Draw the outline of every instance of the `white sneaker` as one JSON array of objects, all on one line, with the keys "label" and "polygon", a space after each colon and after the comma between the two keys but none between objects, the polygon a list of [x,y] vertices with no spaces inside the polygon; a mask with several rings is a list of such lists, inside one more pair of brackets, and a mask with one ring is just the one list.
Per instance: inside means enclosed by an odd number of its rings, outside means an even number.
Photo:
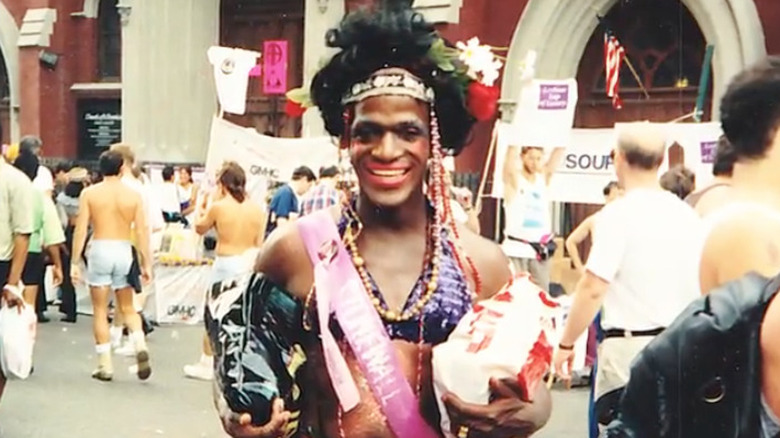
[{"label": "white sneaker", "polygon": [[199,380],[210,381],[214,379],[214,373],[213,368],[209,365],[200,362],[192,365],[185,365],[183,369],[184,373],[186,377]]},{"label": "white sneaker", "polygon": [[130,342],[126,342],[119,347],[115,348],[114,353],[117,355],[129,357],[134,357],[136,353],[134,346]]}]

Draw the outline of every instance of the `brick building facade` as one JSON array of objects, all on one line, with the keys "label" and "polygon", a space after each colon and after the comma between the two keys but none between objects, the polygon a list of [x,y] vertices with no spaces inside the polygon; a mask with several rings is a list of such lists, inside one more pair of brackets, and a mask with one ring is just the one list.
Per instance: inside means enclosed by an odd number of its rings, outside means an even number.
[{"label": "brick building facade", "polygon": [[[0,0],[0,123],[3,143],[25,134],[38,134],[45,140],[47,156],[72,158],[95,156],[95,148],[117,136],[121,126],[125,140],[140,145],[143,157],[154,160],[203,161],[210,119],[216,108],[205,48],[216,43],[258,50],[266,38],[290,40],[289,87],[307,83],[326,50],[322,42],[324,30],[336,24],[345,11],[371,4],[377,0],[73,0]],[[580,127],[600,127],[635,118],[667,121],[692,110],[704,45],[715,44],[710,108],[717,115],[717,101],[729,79],[743,67],[768,53],[780,53],[780,28],[771,25],[780,19],[780,4],[773,0],[736,1],[682,0],[578,0],[416,0],[416,6],[438,24],[447,38],[460,41],[475,35],[492,46],[508,48],[506,72],[502,81],[502,117],[510,118],[517,89],[515,70],[529,48],[539,52],[537,74],[547,78],[577,77],[581,87],[576,123]],[[643,99],[629,74],[624,75],[625,110],[613,111],[599,87],[603,71],[597,13],[608,15],[635,62],[652,99]],[[321,134],[316,114],[307,114],[302,121],[288,120],[282,115],[283,98],[263,95],[257,83],[250,84],[248,113],[234,121],[285,136]],[[491,132],[487,123],[475,131],[472,144],[458,160],[459,171],[480,172]],[[649,34],[659,38],[641,38]]]}]

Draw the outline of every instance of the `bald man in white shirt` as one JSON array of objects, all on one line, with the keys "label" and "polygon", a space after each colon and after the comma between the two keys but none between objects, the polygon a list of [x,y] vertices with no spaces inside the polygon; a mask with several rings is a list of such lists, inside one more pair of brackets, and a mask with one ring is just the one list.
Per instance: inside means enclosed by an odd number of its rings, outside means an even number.
[{"label": "bald man in white shirt", "polygon": [[698,272],[698,256],[702,243],[701,221],[693,209],[673,194],[663,190],[658,181],[657,172],[664,159],[666,141],[663,134],[647,123],[637,123],[620,128],[614,160],[619,183],[625,190],[625,195],[601,209],[595,229],[593,243],[583,276],[577,285],[571,310],[554,359],[555,368],[559,376],[569,379],[574,356],[574,344],[585,331],[603,306],[602,327],[605,337],[598,350],[599,364],[595,385],[596,412],[603,425],[611,421],[624,386],[628,381],[631,362],[652,339],[659,334],[699,295]]}]

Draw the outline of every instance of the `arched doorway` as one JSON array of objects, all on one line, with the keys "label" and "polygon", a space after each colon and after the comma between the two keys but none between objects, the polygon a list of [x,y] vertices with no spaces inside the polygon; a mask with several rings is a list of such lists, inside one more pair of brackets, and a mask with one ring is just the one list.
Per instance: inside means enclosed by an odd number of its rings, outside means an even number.
[{"label": "arched doorway", "polygon": [[[580,98],[577,107],[575,127],[582,128],[612,127],[615,122],[628,122],[640,120],[667,122],[691,113],[695,108],[706,45],[705,39],[694,17],[679,0],[656,0],[615,4],[606,16],[605,21],[626,50],[626,54],[649,98],[645,97],[642,88],[626,62],[624,62],[620,74],[620,94],[624,107],[619,110],[614,109],[610,98],[606,97],[604,54],[604,28],[597,27],[590,37],[578,67],[577,77]],[[707,92],[704,119],[709,120],[712,88],[710,83]]]},{"label": "arched doorway", "polygon": [[6,7],[0,1],[0,136],[0,142],[9,143],[17,140],[19,136],[18,112],[19,102],[19,51],[17,45],[19,30],[13,17]]},{"label": "arched doorway", "polygon": [[[538,77],[551,79],[575,77],[586,47],[598,25],[597,14],[604,16],[617,4],[617,0],[580,0],[573,2],[566,0],[530,0],[515,30],[507,60],[506,71],[517,71],[529,50],[536,50],[538,54],[536,73]],[[704,0],[678,0],[688,9],[700,28],[707,43],[716,46],[713,62],[713,89],[712,114],[717,117],[718,97],[722,95],[730,79],[746,66],[766,56],[766,45],[762,26],[754,1],[732,2]],[[515,74],[504,75],[502,86],[502,118],[510,121],[513,111],[513,103],[520,89],[520,76]],[[634,0],[620,3],[627,6],[656,5],[654,0]]]}]

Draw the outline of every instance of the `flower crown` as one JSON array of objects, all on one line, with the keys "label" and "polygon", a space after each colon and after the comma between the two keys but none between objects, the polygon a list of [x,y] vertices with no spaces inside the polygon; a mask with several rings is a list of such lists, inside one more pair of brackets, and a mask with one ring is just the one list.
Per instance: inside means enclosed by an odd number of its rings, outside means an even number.
[{"label": "flower crown", "polygon": [[[501,58],[493,53],[491,46],[480,44],[479,38],[473,37],[465,43],[458,42],[455,48],[447,47],[443,39],[438,38],[430,48],[426,56],[442,71],[451,74],[457,78],[466,99],[467,107],[472,116],[481,121],[490,120],[496,112],[499,93],[496,83],[503,65]],[[420,80],[408,74],[395,74],[386,73],[379,75],[374,75],[363,81],[356,83],[348,90],[342,100],[344,104],[354,103],[371,96],[389,94],[404,94],[425,102],[433,102],[434,98],[433,91]],[[301,117],[305,110],[313,106],[308,90],[304,88],[295,88],[286,94],[288,100],[285,109],[286,114],[293,117]]]}]

